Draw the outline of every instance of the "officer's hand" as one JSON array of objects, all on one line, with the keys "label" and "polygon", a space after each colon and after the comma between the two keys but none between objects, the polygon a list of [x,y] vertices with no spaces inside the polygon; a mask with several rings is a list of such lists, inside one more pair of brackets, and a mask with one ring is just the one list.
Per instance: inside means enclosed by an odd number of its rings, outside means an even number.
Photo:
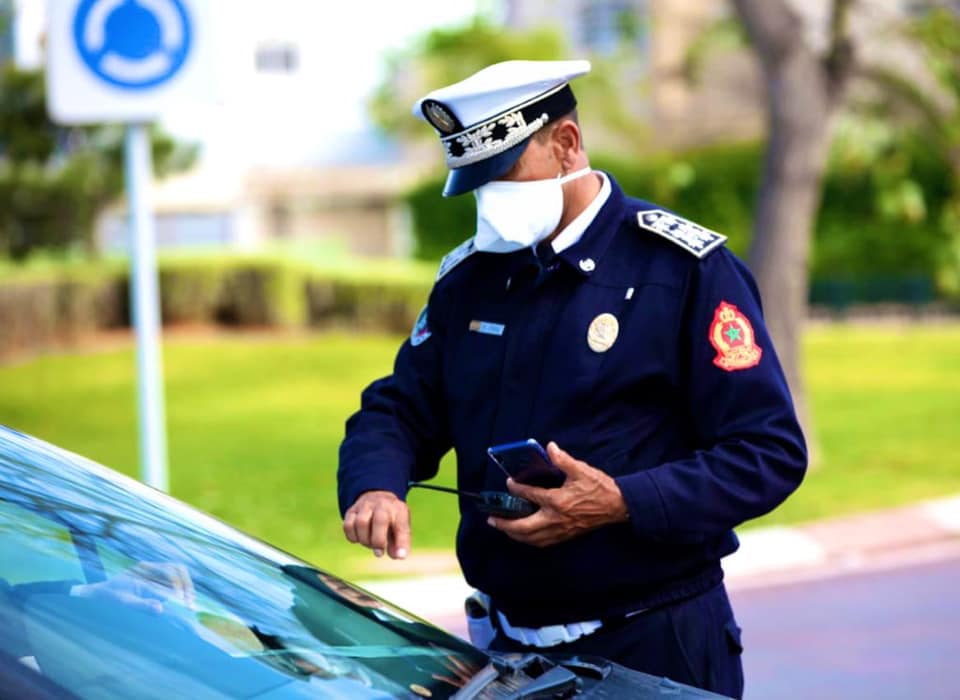
[{"label": "officer's hand", "polygon": [[520,484],[508,478],[507,485],[510,492],[538,504],[541,510],[524,518],[513,520],[491,517],[487,522],[517,541],[539,547],[549,546],[572,538],[587,531],[612,523],[626,521],[628,511],[620,490],[613,478],[606,473],[574,458],[551,442],[546,448],[553,464],[566,474],[566,480],[560,488],[546,489]]},{"label": "officer's hand", "polygon": [[376,556],[381,557],[386,550],[392,559],[404,559],[409,552],[411,539],[409,507],[392,492],[379,490],[363,492],[347,511],[344,518],[343,529],[348,541],[372,548]]}]

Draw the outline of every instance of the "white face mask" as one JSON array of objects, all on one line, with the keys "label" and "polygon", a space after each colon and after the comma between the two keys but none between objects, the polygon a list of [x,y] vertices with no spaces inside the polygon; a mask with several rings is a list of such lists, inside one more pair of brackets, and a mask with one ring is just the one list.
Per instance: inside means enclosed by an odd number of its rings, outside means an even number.
[{"label": "white face mask", "polygon": [[563,210],[563,184],[592,172],[588,167],[564,176],[544,180],[526,181],[492,181],[474,190],[477,207],[477,227],[475,246],[479,251],[505,253],[533,246],[551,234],[559,224]]}]

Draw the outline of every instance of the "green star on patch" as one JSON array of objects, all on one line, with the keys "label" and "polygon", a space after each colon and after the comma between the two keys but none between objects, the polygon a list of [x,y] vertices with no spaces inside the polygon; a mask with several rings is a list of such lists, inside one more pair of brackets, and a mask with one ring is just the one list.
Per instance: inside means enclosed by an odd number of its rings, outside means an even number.
[{"label": "green star on patch", "polygon": [[733,326],[729,326],[726,333],[728,339],[731,343],[741,339],[741,330]]}]

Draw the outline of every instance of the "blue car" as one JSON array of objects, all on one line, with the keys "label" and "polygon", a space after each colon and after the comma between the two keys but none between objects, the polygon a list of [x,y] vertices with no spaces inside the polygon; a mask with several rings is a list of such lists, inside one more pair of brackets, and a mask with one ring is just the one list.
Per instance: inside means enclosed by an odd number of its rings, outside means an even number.
[{"label": "blue car", "polygon": [[705,698],[718,696],[592,658],[558,658],[547,655],[493,656],[353,585],[248,536],[168,496],[81,457],[0,426],[0,698],[180,699],[397,698]]}]

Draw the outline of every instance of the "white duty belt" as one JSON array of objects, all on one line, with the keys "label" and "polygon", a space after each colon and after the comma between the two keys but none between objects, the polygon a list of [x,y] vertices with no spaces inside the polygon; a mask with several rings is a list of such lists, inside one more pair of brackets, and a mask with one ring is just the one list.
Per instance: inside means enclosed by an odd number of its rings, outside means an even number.
[{"label": "white duty belt", "polygon": [[511,625],[506,615],[497,610],[497,619],[504,634],[514,641],[534,647],[550,647],[574,641],[594,632],[604,626],[600,620],[588,620],[584,622],[572,622],[565,625],[548,625],[544,627],[518,627]]},{"label": "white duty belt", "polygon": [[[536,628],[519,627],[512,625],[503,613],[497,611],[498,626],[505,636],[526,645],[544,648],[571,642],[590,634],[601,628],[604,624],[599,620],[595,620]],[[487,648],[494,634],[494,630],[490,623],[490,597],[481,591],[474,591],[467,599],[466,609],[471,641],[482,648]],[[482,620],[486,626],[481,630],[480,624]]]},{"label": "white duty belt", "polygon": [[536,628],[513,627],[501,612],[497,611],[498,620],[500,628],[507,637],[526,645],[544,648],[571,642],[590,634],[601,628],[603,623],[599,620],[595,620]]}]

